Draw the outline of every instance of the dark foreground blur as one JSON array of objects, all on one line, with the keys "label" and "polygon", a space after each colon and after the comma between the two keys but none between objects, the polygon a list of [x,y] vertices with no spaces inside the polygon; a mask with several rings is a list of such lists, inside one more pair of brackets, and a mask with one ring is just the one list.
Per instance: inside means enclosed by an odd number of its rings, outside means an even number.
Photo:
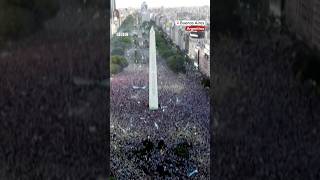
[{"label": "dark foreground blur", "polygon": [[[320,179],[320,143],[319,139],[320,131],[320,95],[319,91],[320,77],[320,59],[316,51],[307,46],[309,42],[298,40],[295,35],[301,32],[295,32],[286,26],[286,20],[282,21],[282,25],[276,22],[274,17],[269,17],[258,8],[263,8],[263,2],[269,1],[258,1],[242,0],[244,9],[238,8],[235,0],[216,0],[215,7],[220,10],[216,10],[218,20],[220,12],[220,21],[216,21],[217,29],[221,34],[217,36],[214,46],[214,56],[212,66],[214,112],[213,131],[213,164],[212,177],[220,180],[231,179],[244,180],[267,179],[271,180],[288,179]],[[300,1],[285,1],[291,6]],[[290,20],[290,14],[285,12],[286,19]],[[228,28],[232,32],[229,34],[223,34]],[[238,10],[236,15],[232,13],[234,9]],[[300,13],[305,9],[294,12],[289,13]],[[300,17],[301,14],[296,14],[293,18]],[[221,18],[225,15],[228,20]]]},{"label": "dark foreground blur", "polygon": [[[0,21],[6,15],[24,22],[12,21],[20,24],[9,26],[9,32],[1,25],[0,32],[1,38],[0,62],[0,179],[22,179],[26,180],[45,179],[106,179],[106,137],[108,93],[106,78],[108,78],[108,60],[107,55],[108,49],[106,40],[107,26],[105,3],[100,1],[91,1],[86,4],[79,0],[61,1],[59,5],[54,4],[50,5],[43,3],[47,1],[34,1],[32,5],[53,7],[52,14],[45,15],[41,10],[34,8],[16,7],[17,3],[27,7],[31,4],[22,4],[30,1],[23,1],[15,0],[16,5],[12,5],[5,11],[0,10]],[[1,8],[5,2],[1,0]],[[57,15],[53,12],[57,9]],[[10,13],[16,14],[12,17]],[[35,27],[33,23],[38,23]]]}]

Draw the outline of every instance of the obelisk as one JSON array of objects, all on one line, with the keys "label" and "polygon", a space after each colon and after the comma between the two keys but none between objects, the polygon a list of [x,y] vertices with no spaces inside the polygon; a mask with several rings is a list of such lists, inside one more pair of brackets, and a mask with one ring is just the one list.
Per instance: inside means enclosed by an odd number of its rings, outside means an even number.
[{"label": "obelisk", "polygon": [[150,30],[149,45],[149,109],[152,110],[157,110],[158,108],[158,94],[157,77],[157,73],[156,54],[156,49],[155,32],[153,26],[152,26]]}]

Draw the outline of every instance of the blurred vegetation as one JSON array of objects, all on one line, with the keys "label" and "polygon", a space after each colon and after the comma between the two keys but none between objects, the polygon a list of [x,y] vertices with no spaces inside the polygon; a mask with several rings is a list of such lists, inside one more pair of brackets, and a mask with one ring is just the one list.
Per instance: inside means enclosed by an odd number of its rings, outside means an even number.
[{"label": "blurred vegetation", "polygon": [[110,70],[111,74],[116,74],[120,72],[121,70],[121,69],[120,65],[111,63],[110,66]]},{"label": "blurred vegetation", "polygon": [[123,32],[127,32],[131,31],[134,27],[134,25],[135,19],[133,15],[128,15],[119,28],[119,31]]},{"label": "blurred vegetation", "polygon": [[14,39],[25,36],[33,32],[42,27],[44,22],[50,18],[54,17],[58,12],[60,7],[58,1],[54,0],[0,0],[0,38],[4,40],[5,39],[14,38]]},{"label": "blurred vegetation", "polygon": [[184,63],[188,62],[188,61],[186,57],[184,57],[182,53],[175,48],[177,47],[175,47],[167,41],[166,40],[163,34],[163,32],[158,32],[160,31],[156,30],[156,43],[157,51],[160,55],[162,57],[166,59],[166,62],[169,68],[176,73],[185,73],[186,71]]},{"label": "blurred vegetation", "polygon": [[126,67],[128,64],[127,60],[122,56],[114,55],[116,56],[112,56],[111,63],[120,65],[122,67]]},{"label": "blurred vegetation", "polygon": [[124,56],[125,51],[124,50],[124,49],[120,47],[117,47],[113,49],[111,53],[111,55],[117,55]]},{"label": "blurred vegetation", "polygon": [[176,53],[174,50],[170,49],[166,49],[162,51],[162,57],[167,58],[171,57],[169,56],[174,56]]},{"label": "blurred vegetation", "polygon": [[175,56],[170,56],[167,61],[167,63],[170,69],[172,69],[175,73],[180,72],[185,73],[186,71],[184,67],[184,60],[183,56],[179,55],[173,55]]},{"label": "blurred vegetation", "polygon": [[116,48],[129,49],[127,48],[131,47],[133,41],[131,37],[121,36],[114,36],[111,41],[111,46],[116,49]]},{"label": "blurred vegetation", "polygon": [[[118,36],[114,35],[111,40],[111,45],[113,48],[112,52],[111,53],[112,56],[111,57],[110,68],[111,74],[116,74],[120,72],[127,66],[128,66],[128,62],[126,58],[124,57],[126,50],[130,48],[132,46],[133,42],[133,41],[132,37],[128,36]],[[129,15],[124,21],[120,28],[119,27],[119,32],[129,32],[126,30],[130,30],[128,29],[133,28],[133,21],[134,19],[132,15]]]},{"label": "blurred vegetation", "polygon": [[128,62],[125,57],[117,55],[113,55],[115,56],[111,56],[111,61],[110,68],[111,74],[116,74],[120,72],[124,68],[128,66]]}]

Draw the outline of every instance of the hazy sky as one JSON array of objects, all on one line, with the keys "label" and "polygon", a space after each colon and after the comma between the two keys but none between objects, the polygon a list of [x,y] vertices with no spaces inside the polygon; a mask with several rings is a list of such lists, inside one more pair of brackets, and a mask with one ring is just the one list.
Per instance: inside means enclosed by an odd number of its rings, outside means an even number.
[{"label": "hazy sky", "polygon": [[197,6],[210,5],[210,0],[115,0],[116,2],[116,7],[119,8],[127,8],[129,7],[140,8],[143,1],[146,1],[148,8],[157,7],[162,7],[160,6],[167,7],[176,7],[189,6],[187,7]]}]

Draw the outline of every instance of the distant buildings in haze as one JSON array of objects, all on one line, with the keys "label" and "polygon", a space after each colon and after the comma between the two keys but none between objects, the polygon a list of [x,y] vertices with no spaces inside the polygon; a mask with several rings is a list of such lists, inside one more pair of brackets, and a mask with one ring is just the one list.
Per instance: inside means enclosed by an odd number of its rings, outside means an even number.
[{"label": "distant buildings in haze", "polygon": [[[164,12],[163,8],[157,9],[152,9],[151,19],[155,22],[158,27],[160,27],[174,45],[187,55],[194,63],[195,66],[206,76],[210,77],[210,15],[209,17],[210,12],[209,7],[205,6],[206,7],[196,7],[166,8]],[[205,32],[189,32],[185,30],[185,27],[181,26],[177,26],[175,23],[176,20],[205,20],[207,28],[206,28]]]}]

